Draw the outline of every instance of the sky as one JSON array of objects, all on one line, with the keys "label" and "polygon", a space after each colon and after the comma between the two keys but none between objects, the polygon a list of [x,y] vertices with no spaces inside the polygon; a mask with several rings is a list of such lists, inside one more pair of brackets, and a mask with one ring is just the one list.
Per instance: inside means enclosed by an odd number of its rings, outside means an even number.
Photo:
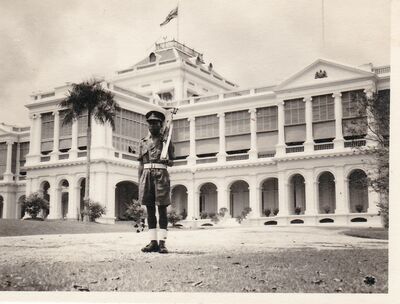
[{"label": "sky", "polygon": [[[215,70],[220,74],[243,87],[251,87],[277,84],[319,58],[325,58],[355,66],[371,62],[376,66],[390,64],[390,0],[191,0],[179,0],[179,40],[203,54],[206,62],[212,62]],[[112,76],[118,70],[126,68],[141,60],[151,52],[156,41],[161,42],[165,38],[177,38],[177,19],[162,27],[158,26],[177,4],[178,0],[0,0],[0,100],[0,122],[22,126],[29,125],[28,112],[24,105],[31,102],[30,96],[33,92],[50,90],[67,82],[79,82],[95,76]]]}]

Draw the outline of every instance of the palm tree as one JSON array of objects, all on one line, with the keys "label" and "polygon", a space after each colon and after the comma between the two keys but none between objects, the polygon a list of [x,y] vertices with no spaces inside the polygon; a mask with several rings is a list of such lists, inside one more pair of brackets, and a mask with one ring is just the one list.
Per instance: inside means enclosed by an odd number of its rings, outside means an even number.
[{"label": "palm tree", "polygon": [[119,108],[118,104],[115,102],[113,94],[102,87],[100,80],[92,79],[78,84],[72,84],[72,90],[69,90],[66,99],[62,100],[59,104],[60,107],[65,108],[65,114],[63,120],[63,125],[69,124],[76,120],[83,114],[88,114],[87,127],[87,153],[86,176],[84,201],[85,201],[84,207],[85,221],[88,221],[87,203],[89,200],[90,178],[91,150],[91,118],[93,118],[99,123],[103,125],[108,122],[114,130],[115,126],[115,115]]}]

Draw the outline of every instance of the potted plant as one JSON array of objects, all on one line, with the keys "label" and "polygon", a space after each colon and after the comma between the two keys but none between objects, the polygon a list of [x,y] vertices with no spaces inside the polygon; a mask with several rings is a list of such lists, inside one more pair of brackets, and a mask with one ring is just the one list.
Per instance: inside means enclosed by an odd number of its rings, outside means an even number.
[{"label": "potted plant", "polygon": [[274,217],[275,216],[279,213],[279,208],[274,208],[273,213]]},{"label": "potted plant", "polygon": [[331,207],[330,209],[330,205],[327,204],[323,206],[323,209],[326,214],[330,213]]},{"label": "potted plant", "polygon": [[267,217],[269,217],[271,213],[271,209],[267,208],[269,209],[265,209],[264,211],[264,215]]},{"label": "potted plant", "polygon": [[299,215],[301,212],[301,208],[302,207],[298,206],[297,207],[296,206],[294,210],[296,215]]},{"label": "potted plant", "polygon": [[206,219],[208,217],[208,213],[204,211],[203,210],[200,214],[200,218],[202,219]]},{"label": "potted plant", "polygon": [[363,212],[364,208],[363,204],[358,204],[356,205],[355,206],[355,210],[359,213]]}]

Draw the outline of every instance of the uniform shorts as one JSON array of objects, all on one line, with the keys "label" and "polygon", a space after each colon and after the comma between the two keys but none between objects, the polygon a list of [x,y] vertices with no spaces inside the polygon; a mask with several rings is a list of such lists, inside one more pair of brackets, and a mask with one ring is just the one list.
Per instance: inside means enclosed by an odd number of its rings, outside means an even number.
[{"label": "uniform shorts", "polygon": [[168,171],[165,169],[143,169],[143,171],[139,181],[139,201],[142,205],[157,206],[167,206],[171,204],[170,195],[170,180]]}]

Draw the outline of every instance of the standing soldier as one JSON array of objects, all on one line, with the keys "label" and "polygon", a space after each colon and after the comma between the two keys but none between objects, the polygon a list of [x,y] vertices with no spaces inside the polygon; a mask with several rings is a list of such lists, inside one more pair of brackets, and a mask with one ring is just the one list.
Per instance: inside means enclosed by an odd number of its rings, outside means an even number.
[{"label": "standing soldier", "polygon": [[[172,162],[174,158],[173,147],[172,143],[169,143],[167,156],[164,160],[161,156],[165,139],[161,131],[165,117],[163,113],[156,111],[151,111],[146,114],[149,130],[149,134],[141,140],[138,159],[140,163],[139,168],[139,202],[147,208],[148,223],[149,229],[150,243],[141,249],[144,252],[151,252],[168,253],[165,243],[167,236],[167,226],[168,222],[167,215],[167,208],[170,203],[170,181],[167,166],[172,166]],[[159,244],[157,241],[157,230],[156,205],[158,209],[160,234],[159,232]]]}]

